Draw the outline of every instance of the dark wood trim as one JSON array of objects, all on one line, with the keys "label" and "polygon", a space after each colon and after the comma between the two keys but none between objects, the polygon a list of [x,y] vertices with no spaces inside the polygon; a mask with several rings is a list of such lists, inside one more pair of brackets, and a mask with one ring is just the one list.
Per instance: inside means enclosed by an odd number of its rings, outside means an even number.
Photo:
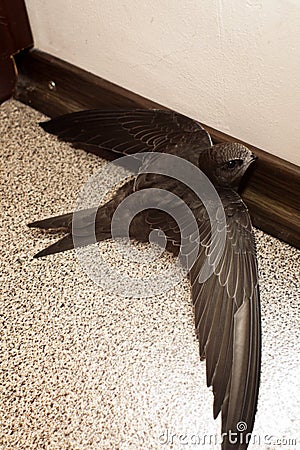
[{"label": "dark wood trim", "polygon": [[[121,87],[111,83],[52,56],[37,50],[32,50],[26,54],[22,54],[17,59],[19,76],[16,93],[16,98],[25,103],[52,117],[76,110],[96,108],[134,108],[138,107],[166,109],[161,105],[155,103]],[[300,249],[300,167],[245,143],[259,158],[254,168],[247,178],[242,194],[245,201],[248,206],[254,225],[268,233]],[[239,140],[206,126],[215,142],[235,141]]]},{"label": "dark wood trim", "polygon": [[17,73],[13,57],[13,55],[22,50],[33,45],[33,40],[27,14],[24,0],[0,0],[0,103],[1,103],[12,96],[17,79]]}]

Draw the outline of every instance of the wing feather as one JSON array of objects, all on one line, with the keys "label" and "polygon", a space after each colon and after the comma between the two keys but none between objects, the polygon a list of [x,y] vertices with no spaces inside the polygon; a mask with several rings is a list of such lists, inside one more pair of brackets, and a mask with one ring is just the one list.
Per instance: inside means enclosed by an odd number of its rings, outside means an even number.
[{"label": "wing feather", "polygon": [[91,152],[102,156],[101,150],[107,150],[121,154],[132,154],[143,151],[155,151],[159,144],[161,152],[170,145],[174,146],[183,141],[187,143],[196,143],[200,147],[210,147],[212,143],[210,136],[198,122],[172,111],[164,110],[150,110],[138,109],[124,110],[93,110],[81,111],[65,115],[40,124],[45,131],[57,135],[59,139],[72,143],[76,147],[82,147]]},{"label": "wing feather", "polygon": [[251,433],[253,426],[258,394],[260,365],[260,310],[257,267],[255,251],[255,246],[250,218],[246,207],[239,196],[233,191],[219,194],[223,203],[226,216],[226,239],[224,251],[220,260],[209,279],[202,284],[198,283],[198,277],[205,258],[214,251],[207,247],[215,245],[211,235],[211,227],[207,225],[210,221],[206,215],[206,224],[202,222],[205,215],[201,210],[199,225],[201,244],[198,258],[190,273],[192,296],[194,306],[196,331],[199,337],[199,348],[201,360],[206,358],[207,374],[207,382],[208,386],[212,385],[214,396],[214,418],[222,411],[222,432],[226,434],[222,449],[238,449],[247,448],[246,444],[233,444],[229,438],[230,432],[237,433],[238,439],[246,441],[245,435],[237,429],[240,421],[245,422],[247,428],[245,433]]}]

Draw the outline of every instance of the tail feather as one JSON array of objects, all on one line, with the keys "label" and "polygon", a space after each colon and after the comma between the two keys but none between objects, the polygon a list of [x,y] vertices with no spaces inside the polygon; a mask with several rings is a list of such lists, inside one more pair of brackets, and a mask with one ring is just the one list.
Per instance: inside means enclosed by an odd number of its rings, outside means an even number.
[{"label": "tail feather", "polygon": [[72,222],[73,213],[68,213],[66,214],[48,218],[30,223],[29,222],[28,227],[33,228],[39,228],[50,231],[70,231]]},{"label": "tail feather", "polygon": [[[110,224],[110,217],[104,208],[91,208],[84,210],[77,211],[74,213],[68,213],[63,215],[52,217],[37,221],[28,224],[29,227],[34,228],[39,228],[48,232],[59,232],[64,231],[68,233],[66,236],[53,244],[37,253],[33,258],[37,258],[69,250],[74,248],[73,238],[73,234],[76,233],[76,246],[80,247],[89,245],[95,243],[95,241],[102,241],[111,237]],[[76,225],[75,230],[72,224],[75,214],[76,218]]]},{"label": "tail feather", "polygon": [[[34,254],[34,258],[38,258],[52,254],[63,252],[74,248],[74,244],[73,237],[71,233],[70,233],[64,237],[53,244],[42,250],[35,255]],[[100,232],[95,235],[91,236],[92,235],[81,236],[76,238],[76,247],[82,247],[93,244],[95,243],[95,239],[98,242],[103,241],[111,237],[111,234],[106,232]]]},{"label": "tail feather", "polygon": [[35,255],[34,254],[34,258],[38,258],[52,254],[59,253],[64,251],[73,249],[74,248],[73,239],[71,234],[68,234],[68,235],[64,237],[58,241],[44,249],[39,252]]}]

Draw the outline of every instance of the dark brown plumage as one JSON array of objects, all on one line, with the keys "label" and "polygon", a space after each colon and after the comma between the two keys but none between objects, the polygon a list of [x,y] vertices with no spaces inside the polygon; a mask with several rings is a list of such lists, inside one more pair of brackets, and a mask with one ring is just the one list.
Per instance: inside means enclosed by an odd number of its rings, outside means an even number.
[{"label": "dark brown plumage", "polygon": [[[127,154],[152,151],[173,154],[189,161],[201,169],[214,185],[221,199],[226,218],[226,224],[219,221],[219,211],[217,205],[214,210],[217,227],[226,231],[225,248],[211,276],[202,284],[198,282],[199,273],[210,249],[211,239],[211,226],[207,211],[194,192],[175,179],[155,174],[141,174],[121,187],[112,200],[100,207],[97,212],[95,230],[98,242],[111,237],[110,222],[117,206],[135,190],[141,191],[155,187],[172,192],[184,201],[196,217],[200,238],[200,248],[196,261],[189,273],[201,359],[206,358],[207,376],[207,385],[213,387],[214,398],[213,417],[222,412],[222,433],[226,434],[222,449],[246,449],[247,443],[246,434],[252,432],[256,410],[259,384],[261,350],[260,309],[257,266],[251,222],[247,209],[237,192],[240,181],[248,167],[257,158],[245,147],[236,143],[213,145],[209,135],[200,124],[179,114],[168,111],[130,110],[99,111],[95,110],[69,114],[41,124],[45,130],[72,144],[102,156],[110,151],[110,159]],[[136,216],[130,227],[131,237],[146,241],[151,230],[161,227],[167,238],[169,250],[177,255],[181,244],[179,226],[166,212],[150,208]],[[91,236],[85,232],[91,211],[76,212],[79,217],[76,221],[76,230],[72,230],[72,213],[31,223],[31,227],[67,231],[67,236],[35,256],[39,257],[73,248],[72,232],[81,236],[82,246],[92,242]],[[246,432],[242,432],[240,422],[246,422]],[[187,241],[192,241],[193,233],[187,235]]]}]

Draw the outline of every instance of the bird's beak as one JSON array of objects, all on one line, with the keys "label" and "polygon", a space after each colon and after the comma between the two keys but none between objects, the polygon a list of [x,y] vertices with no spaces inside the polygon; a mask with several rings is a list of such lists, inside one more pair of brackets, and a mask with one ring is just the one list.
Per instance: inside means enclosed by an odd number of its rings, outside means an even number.
[{"label": "bird's beak", "polygon": [[252,153],[251,156],[251,161],[253,162],[257,160],[258,158],[256,155]]}]

